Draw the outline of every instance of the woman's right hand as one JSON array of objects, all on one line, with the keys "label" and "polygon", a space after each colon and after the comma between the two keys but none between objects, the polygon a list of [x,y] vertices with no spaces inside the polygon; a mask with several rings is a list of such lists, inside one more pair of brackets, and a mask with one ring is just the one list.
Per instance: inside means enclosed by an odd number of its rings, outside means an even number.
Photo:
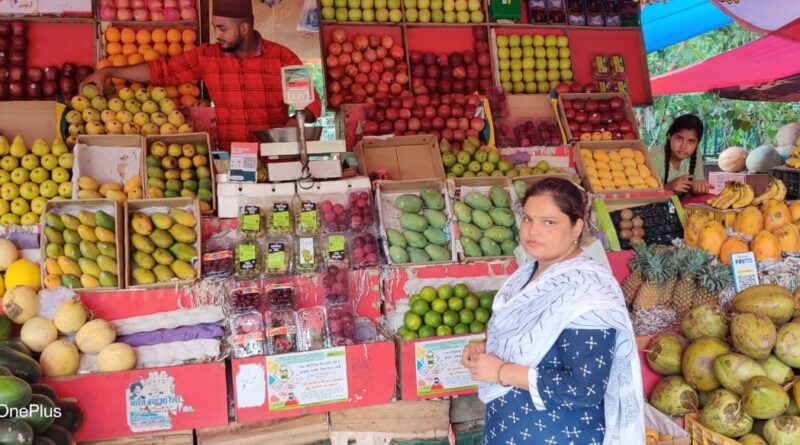
[{"label": "woman's right hand", "polygon": [[483,341],[481,342],[471,342],[466,345],[463,351],[462,356],[462,364],[464,367],[468,367],[473,364],[480,354],[485,353],[486,349],[486,345]]},{"label": "woman's right hand", "polygon": [[685,174],[669,182],[666,186],[667,189],[671,190],[676,193],[686,193],[690,191],[692,187],[692,174]]}]

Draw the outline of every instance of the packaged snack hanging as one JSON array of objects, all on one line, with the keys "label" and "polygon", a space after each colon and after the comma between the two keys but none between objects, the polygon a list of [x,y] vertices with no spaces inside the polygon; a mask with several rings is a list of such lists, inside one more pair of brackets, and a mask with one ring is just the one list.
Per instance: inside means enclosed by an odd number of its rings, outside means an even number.
[{"label": "packaged snack hanging", "polygon": [[289,278],[282,278],[284,279],[271,280],[267,280],[264,286],[264,290],[265,300],[267,301],[269,310],[288,309],[295,309],[296,284]]},{"label": "packaged snack hanging", "polygon": [[268,311],[264,313],[266,350],[268,355],[287,353],[297,351],[297,315],[293,309],[278,309]]},{"label": "packaged snack hanging", "polygon": [[297,195],[294,201],[294,207],[296,223],[296,234],[299,236],[311,236],[319,234],[321,230],[319,211],[319,206],[312,196],[303,196]]},{"label": "packaged snack hanging", "polygon": [[282,276],[290,274],[293,260],[292,247],[292,243],[290,238],[269,238],[265,247],[265,252],[264,271],[267,276]]},{"label": "packaged snack hanging", "polygon": [[327,347],[326,318],[324,308],[320,306],[297,310],[298,322],[298,351],[304,351],[322,349]]},{"label": "packaged snack hanging", "polygon": [[348,220],[347,210],[344,204],[344,196],[335,196],[328,199],[322,200],[320,204],[320,208],[322,216],[322,224],[325,233],[334,233],[348,230],[349,221]]},{"label": "packaged snack hanging", "polygon": [[257,310],[246,310],[232,311],[230,315],[230,326],[231,336],[229,339],[232,355],[236,358],[242,358],[260,355],[264,355],[266,351],[265,349],[263,325],[261,313]]},{"label": "packaged snack hanging", "polygon": [[294,221],[291,203],[291,198],[276,198],[271,201],[267,210],[267,231],[270,236],[286,236],[291,235],[294,231]]},{"label": "packaged snack hanging", "polygon": [[335,266],[345,270],[349,269],[350,264],[346,236],[342,233],[325,235],[324,244],[323,243],[325,266],[328,267]]},{"label": "packaged snack hanging", "polygon": [[202,269],[203,277],[228,277],[234,272],[235,256],[237,238],[235,232],[231,230],[227,230],[214,234],[203,244]]},{"label": "packaged snack hanging", "polygon": [[238,220],[238,233],[241,238],[261,238],[265,235],[264,212],[263,206],[259,201],[254,198],[242,198],[243,202],[240,206]]},{"label": "packaged snack hanging", "polygon": [[367,232],[355,235],[351,235],[349,244],[351,247],[351,266],[355,269],[376,266],[380,264],[378,240],[374,233]]},{"label": "packaged snack hanging", "polygon": [[236,275],[241,278],[248,279],[257,278],[261,273],[262,268],[261,264],[263,255],[263,244],[261,240],[251,239],[241,239],[236,248]]},{"label": "packaged snack hanging", "polygon": [[228,286],[228,297],[229,305],[232,310],[247,309],[261,309],[263,305],[261,278],[248,279],[236,278],[229,280]]},{"label": "packaged snack hanging", "polygon": [[355,323],[353,309],[352,305],[348,303],[340,303],[327,306],[326,310],[328,323],[328,334],[331,347],[344,346],[349,346],[355,344]]},{"label": "packaged snack hanging", "polygon": [[294,265],[296,273],[317,273],[322,262],[322,258],[319,251],[319,239],[314,237],[298,237],[296,240]]},{"label": "packaged snack hanging", "polygon": [[342,269],[336,266],[328,266],[323,272],[318,275],[317,284],[318,290],[325,302],[325,304],[342,303],[349,301],[349,292],[348,273],[347,269]]},{"label": "packaged snack hanging", "polygon": [[361,232],[373,230],[375,226],[375,211],[372,200],[371,193],[369,190],[353,190],[348,195],[349,230]]}]

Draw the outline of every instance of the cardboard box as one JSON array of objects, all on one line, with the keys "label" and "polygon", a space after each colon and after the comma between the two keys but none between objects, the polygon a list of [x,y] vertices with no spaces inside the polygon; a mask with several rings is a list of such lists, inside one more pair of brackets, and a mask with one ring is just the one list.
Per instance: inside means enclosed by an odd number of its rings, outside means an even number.
[{"label": "cardboard box", "polygon": [[[201,264],[200,257],[202,249],[201,218],[197,198],[159,198],[161,199],[131,200],[126,202],[124,211],[125,243],[126,273],[126,282],[129,288],[148,289],[174,288],[190,284],[201,277]],[[194,214],[196,222],[194,229],[196,234],[196,240],[194,244],[198,255],[191,263],[197,275],[195,279],[178,279],[167,282],[159,282],[143,285],[135,284],[130,272],[136,267],[131,257],[135,249],[130,242],[132,230],[130,226],[132,212],[140,212],[148,215],[159,212],[167,213],[174,208],[186,210]]]},{"label": "cardboard box", "polygon": [[733,227],[736,217],[744,209],[727,209],[723,210],[714,208],[706,204],[700,203],[690,203],[685,206],[686,217],[689,218],[696,214],[704,214],[712,220],[720,222],[726,229]]},{"label": "cardboard box", "polygon": [[660,203],[671,203],[682,226],[686,225],[686,214],[682,205],[678,197],[673,195],[664,197],[648,198],[616,199],[597,199],[592,202],[592,208],[597,219],[598,228],[603,234],[606,240],[606,245],[609,251],[619,251],[627,248],[628,244],[619,238],[619,233],[614,225],[610,215],[613,212],[625,209],[630,209],[651,204]]},{"label": "cardboard box", "polygon": [[[515,211],[519,208],[519,201],[517,195],[512,186],[510,178],[502,177],[477,177],[475,178],[463,178],[447,179],[446,184],[449,196],[453,203],[456,201],[461,201],[466,194],[473,192],[477,192],[489,198],[489,192],[490,188],[495,186],[500,187],[507,191],[510,197],[509,210],[515,213],[515,224],[512,230],[519,227],[519,212]],[[463,247],[460,242],[461,235],[457,223],[457,219],[454,215],[451,219],[451,228],[459,261],[469,262],[476,261],[486,261],[501,260],[513,258],[513,255],[470,257],[465,256]],[[515,248],[517,243],[515,239]]]},{"label": "cardboard box", "polygon": [[143,166],[143,181],[145,185],[145,197],[151,199],[156,197],[150,195],[149,189],[146,185],[148,182],[148,178],[146,165],[146,157],[150,154],[149,148],[155,141],[162,141],[168,145],[173,144],[204,144],[208,149],[206,156],[208,161],[207,165],[210,171],[211,190],[212,200],[209,204],[211,207],[209,211],[201,212],[204,214],[214,214],[217,207],[216,186],[216,173],[212,159],[211,152],[212,148],[208,133],[184,133],[186,134],[166,135],[149,135],[144,137],[142,142],[143,154],[143,162],[145,162]]},{"label": "cardboard box", "polygon": [[539,147],[508,147],[499,149],[502,159],[510,161],[515,165],[523,164],[532,169],[541,161],[545,161],[553,168],[574,171],[575,164],[573,156],[574,147],[570,145],[561,145],[563,146]]},{"label": "cardboard box", "polygon": [[27,144],[31,144],[36,138],[43,138],[50,144],[53,140],[61,136],[58,126],[57,111],[57,103],[53,101],[0,101],[0,116],[4,116],[0,125],[0,133],[6,136],[10,143],[17,134],[22,134]]},{"label": "cardboard box", "polygon": [[624,114],[625,120],[631,123],[633,132],[639,137],[640,132],[637,127],[637,119],[632,107],[630,99],[627,94],[623,93],[563,93],[558,95],[558,116],[565,133],[567,140],[575,143],[580,140],[580,134],[574,134],[569,128],[568,122],[565,114],[563,104],[565,100],[574,100],[578,99],[585,100],[606,100],[617,97],[623,99],[623,106],[622,110]]},{"label": "cardboard box", "polygon": [[397,136],[386,138],[366,138],[357,143],[354,150],[358,165],[358,171],[360,175],[369,176],[378,171],[386,171],[389,179],[397,181],[432,179],[444,180],[446,176],[437,141],[432,135],[417,135],[415,136]]},{"label": "cardboard box", "polygon": [[[399,223],[399,218],[403,213],[394,207],[394,202],[396,198],[406,193],[417,194],[424,188],[429,188],[437,190],[443,195],[445,202],[445,208],[444,212],[451,220],[452,207],[444,181],[432,179],[433,180],[399,181],[376,181],[375,201],[378,208],[379,224],[379,231],[382,236],[382,242],[384,253],[389,265],[395,264],[389,253],[389,243],[384,235],[387,228],[403,231]],[[445,234],[449,236],[449,244],[445,247],[451,251],[451,259],[443,261],[431,261],[415,263],[406,263],[405,266],[420,266],[452,263],[458,261],[452,231],[445,227]]]},{"label": "cardboard box", "polygon": [[[58,215],[65,214],[69,214],[77,217],[79,211],[84,210],[94,212],[101,210],[115,218],[115,247],[117,255],[115,259],[117,264],[116,274],[118,283],[117,286],[110,288],[102,288],[82,289],[83,292],[102,292],[112,289],[124,289],[126,281],[126,270],[125,266],[126,260],[124,235],[125,237],[123,210],[123,206],[110,199],[93,199],[89,200],[52,200],[47,203],[45,207],[45,214],[52,212]],[[46,257],[46,250],[47,240],[43,229],[40,238],[40,243],[42,258]],[[41,277],[43,283],[48,273],[45,267],[41,267]]]},{"label": "cardboard box", "polygon": [[78,179],[82,176],[91,177],[101,185],[107,183],[115,183],[123,186],[132,178],[137,175],[142,176],[142,182],[143,192],[147,189],[144,173],[144,152],[141,146],[142,138],[138,135],[79,135],[74,150],[74,161],[72,177],[73,191],[72,199],[78,199],[79,186]]},{"label": "cardboard box", "polygon": [[744,173],[709,172],[708,175],[708,182],[715,187],[708,192],[717,195],[723,190],[726,182],[737,182],[746,184],[752,187],[756,196],[758,196],[766,190],[769,184],[770,174]]},{"label": "cardboard box", "polygon": [[622,148],[629,148],[640,152],[644,155],[645,163],[651,173],[652,177],[658,181],[658,187],[649,187],[634,189],[617,189],[609,192],[613,194],[626,193],[636,193],[661,192],[664,188],[661,178],[657,177],[655,168],[647,148],[642,140],[632,140],[628,141],[613,141],[581,142],[577,143],[574,157],[577,169],[580,176],[583,180],[583,184],[586,189],[594,193],[605,193],[605,190],[596,190],[589,181],[581,152],[582,149],[606,151],[618,150]]},{"label": "cardboard box", "polygon": [[219,201],[218,214],[220,218],[237,218],[239,213],[240,201],[243,198],[259,200],[263,200],[263,205],[267,206],[269,201],[273,198],[282,197],[290,200],[296,194],[295,183],[267,183],[259,184],[237,183],[230,182],[226,183],[217,183],[218,203]]},{"label": "cardboard box", "polygon": [[[509,126],[512,132],[510,136],[516,139],[516,134],[513,133],[514,128],[528,121],[534,121],[538,126],[538,122],[545,121],[554,124],[559,134],[560,144],[566,144],[566,134],[564,133],[557,115],[556,107],[552,98],[547,94],[508,94],[506,97],[509,112],[507,117],[493,117],[495,129],[500,132],[500,127],[505,126]],[[500,147],[499,139],[505,139],[508,137],[495,133],[495,140]]]}]

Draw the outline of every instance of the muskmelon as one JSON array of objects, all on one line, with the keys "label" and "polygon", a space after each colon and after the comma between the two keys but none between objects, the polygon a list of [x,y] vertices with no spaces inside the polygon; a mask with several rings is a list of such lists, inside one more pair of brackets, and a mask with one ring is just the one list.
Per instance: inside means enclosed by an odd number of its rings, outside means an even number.
[{"label": "muskmelon", "polygon": [[116,338],[116,334],[115,327],[108,321],[100,319],[95,319],[82,326],[78,331],[75,339],[77,346],[82,353],[89,354],[97,354],[105,347],[115,342]]},{"label": "muskmelon", "polygon": [[44,376],[49,377],[61,377],[75,375],[79,368],[80,357],[77,347],[72,343],[66,340],[60,339],[50,344],[42,351],[39,361]]},{"label": "muskmelon", "polygon": [[776,142],[778,146],[794,145],[796,140],[800,137],[800,123],[793,122],[784,125],[780,128],[776,134]]},{"label": "muskmelon", "polygon": [[100,372],[114,372],[130,370],[134,368],[136,364],[136,354],[133,348],[127,344],[123,343],[113,343],[103,348],[97,356],[97,367]]},{"label": "muskmelon", "polygon": [[17,324],[23,324],[30,319],[38,315],[40,302],[38,294],[33,288],[26,286],[19,286],[8,289],[3,297],[3,311],[8,317],[12,321]]},{"label": "muskmelon", "polygon": [[58,336],[58,332],[52,321],[44,317],[36,316],[26,321],[21,328],[20,337],[22,342],[30,349],[35,352],[42,352],[48,345],[56,340]]},{"label": "muskmelon", "polygon": [[10,265],[18,259],[19,255],[18,251],[15,245],[10,241],[6,239],[0,239],[0,272],[6,271]]},{"label": "muskmelon", "polygon": [[739,172],[745,170],[746,166],[746,159],[748,155],[747,150],[742,147],[736,146],[732,146],[720,153],[718,157],[718,164],[721,170],[725,172]]},{"label": "muskmelon", "polygon": [[746,159],[746,166],[748,171],[752,173],[768,173],[771,168],[781,165],[783,161],[779,153],[774,148],[772,145],[763,145],[750,152]]},{"label": "muskmelon", "polygon": [[71,334],[76,332],[85,324],[89,314],[85,307],[79,301],[73,300],[67,300],[60,304],[53,317],[53,321],[59,332],[66,334]]}]

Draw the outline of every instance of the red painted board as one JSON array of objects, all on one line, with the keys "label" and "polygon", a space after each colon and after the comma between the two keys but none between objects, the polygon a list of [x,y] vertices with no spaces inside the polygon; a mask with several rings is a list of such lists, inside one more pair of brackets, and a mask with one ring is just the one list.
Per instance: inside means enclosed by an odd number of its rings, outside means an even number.
[{"label": "red painted board", "polygon": [[268,407],[266,387],[267,377],[265,356],[240,359],[232,359],[232,368],[234,407],[237,420],[241,422],[250,422],[291,417],[387,403],[391,401],[394,395],[397,378],[396,369],[394,365],[395,355],[395,344],[389,341],[345,347],[347,374],[348,400],[343,402],[277,411],[270,411]]},{"label": "red painted board", "polygon": [[[397,339],[398,363],[400,386],[400,396],[402,400],[422,400],[477,393],[476,387],[466,389],[436,392],[431,394],[423,395],[418,394],[417,385],[424,382],[417,382],[417,367],[421,366],[416,355],[416,344],[422,342],[433,340],[440,340],[443,338],[435,338],[433,339],[421,339],[406,341]],[[452,339],[469,336],[470,335],[453,335],[445,338]],[[457,358],[453,357],[453,360],[459,361]],[[439,356],[436,360],[443,359]],[[458,362],[456,366],[461,366]]]},{"label": "red painted board", "polygon": [[[76,399],[85,417],[85,421],[74,437],[79,442],[137,435],[147,435],[166,432],[225,425],[228,421],[226,374],[224,362],[140,370],[103,374],[95,374],[43,380],[56,390],[60,397]],[[130,389],[139,382],[144,392],[137,392],[139,397],[131,397]]]},{"label": "red painted board", "polygon": [[64,23],[50,22],[44,23],[28,22],[27,38],[28,44],[26,55],[27,59],[26,66],[37,66],[42,67],[50,65],[56,65],[60,67],[64,62],[69,61],[81,65],[86,65],[94,67],[94,47],[95,41],[92,23]]},{"label": "red painted board", "polygon": [[95,313],[96,318],[111,320],[141,316],[193,307],[190,297],[183,292],[173,289],[154,289],[152,290],[121,290],[94,292],[78,292],[83,303]]},{"label": "red painted board", "polygon": [[[442,53],[446,53],[470,51],[474,51],[474,27],[470,26],[459,27],[451,26],[435,27],[437,26],[429,26],[419,27],[407,26],[406,31],[406,40],[409,52],[414,50],[423,52],[430,51],[437,54]],[[479,26],[486,30],[485,24]]]},{"label": "red painted board", "polygon": [[624,250],[626,251],[606,252],[607,257],[611,266],[612,273],[620,284],[631,272],[628,263],[635,253],[631,250]]}]

